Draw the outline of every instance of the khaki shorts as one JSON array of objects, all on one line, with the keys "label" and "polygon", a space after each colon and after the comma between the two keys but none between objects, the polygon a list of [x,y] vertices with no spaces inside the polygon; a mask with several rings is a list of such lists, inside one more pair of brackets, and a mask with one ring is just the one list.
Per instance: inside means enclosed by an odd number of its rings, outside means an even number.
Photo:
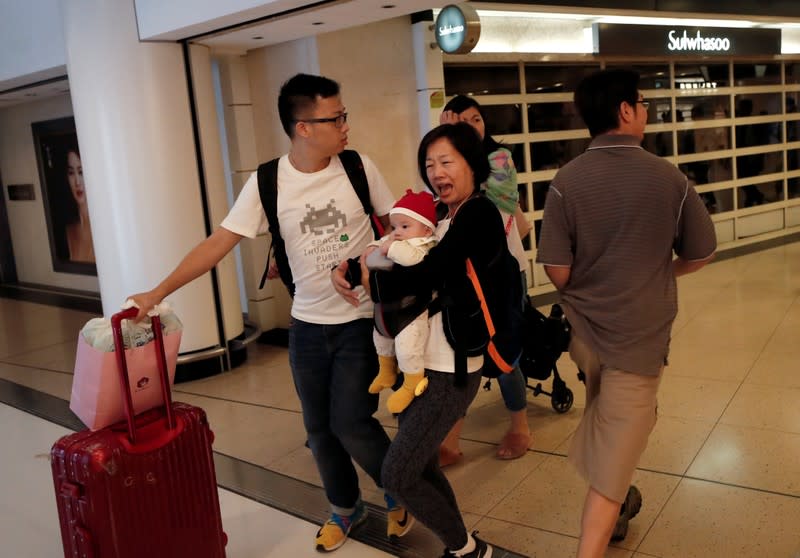
[{"label": "khaki shorts", "polygon": [[643,375],[602,366],[597,354],[582,341],[573,335],[569,348],[571,358],[586,375],[586,409],[571,443],[568,459],[595,490],[613,501],[623,503],[635,470],[656,421],[657,401],[656,396],[663,370],[656,376]]}]

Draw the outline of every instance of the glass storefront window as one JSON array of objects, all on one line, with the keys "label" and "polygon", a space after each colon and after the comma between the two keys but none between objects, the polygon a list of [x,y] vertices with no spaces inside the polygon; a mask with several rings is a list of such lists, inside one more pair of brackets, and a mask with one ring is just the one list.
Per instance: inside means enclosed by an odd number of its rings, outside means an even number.
[{"label": "glass storefront window", "polygon": [[740,125],[735,127],[736,139],[736,144],[737,148],[741,148],[782,143],[783,139],[783,125],[779,122]]},{"label": "glass storefront window", "polygon": [[740,156],[736,157],[737,178],[746,178],[756,176],[763,174],[769,174],[783,171],[783,156],[782,152],[774,152],[770,153],[765,153]]},{"label": "glass storefront window", "polygon": [[786,114],[798,113],[798,106],[800,103],[800,92],[787,92],[785,95],[785,110]]},{"label": "glass storefront window", "polygon": [[786,153],[786,159],[787,171],[792,171],[800,169],[800,149],[789,149]]},{"label": "glass storefront window", "polygon": [[732,178],[732,159],[727,158],[721,159],[713,159],[679,164],[679,169],[692,181],[697,185],[702,185],[731,180]]},{"label": "glass storefront window", "polygon": [[730,105],[730,97],[726,95],[706,95],[708,96],[688,97],[680,97],[676,102],[678,121],[692,121],[729,118],[731,114]]},{"label": "glass storefront window", "polygon": [[588,138],[582,138],[571,140],[554,140],[530,143],[530,151],[533,171],[536,171],[560,168],[573,158],[583,153],[588,146],[591,140]]},{"label": "glass storefront window", "polygon": [[734,64],[734,86],[749,86],[762,85],[781,84],[781,63],[753,62],[738,62]]},{"label": "glass storefront window", "polygon": [[794,63],[788,61],[785,65],[785,84],[796,84],[800,83],[800,63],[794,62]]},{"label": "glass storefront window", "polygon": [[543,93],[566,92],[573,91],[582,78],[601,69],[599,64],[586,65],[578,64],[525,64],[526,93]]},{"label": "glass storefront window", "polygon": [[577,129],[583,129],[585,126],[577,111],[573,102],[537,103],[528,105],[528,123],[530,132],[544,132]]},{"label": "glass storefront window", "polygon": [[661,157],[673,156],[673,151],[672,132],[654,132],[652,133],[645,133],[641,146],[646,150]]},{"label": "glass storefront window", "polygon": [[786,142],[794,142],[800,140],[800,121],[796,120],[792,121],[786,121]]},{"label": "glass storefront window", "polygon": [[533,210],[537,211],[545,209],[544,207],[548,191],[550,186],[550,182],[534,182],[533,185],[534,205]]},{"label": "glass storefront window", "polygon": [[788,198],[792,199],[796,198],[800,198],[800,178],[790,178],[787,182]]},{"label": "glass storefront window", "polygon": [[520,105],[488,105],[482,104],[481,107],[486,118],[485,121],[486,128],[490,135],[495,136],[501,136],[505,134],[516,134],[522,132],[522,114]]},{"label": "glass storefront window", "polygon": [[675,68],[674,89],[711,89],[721,87],[728,87],[730,83],[729,71],[729,67],[727,63],[715,63],[696,62],[692,63],[676,63]]},{"label": "glass storefront window", "polygon": [[733,210],[733,190],[731,188],[723,189],[699,194],[710,214],[718,214]]},{"label": "glass storefront window", "polygon": [[783,113],[782,101],[780,93],[768,93],[766,94],[745,94],[735,95],[735,117],[741,117],[781,114]]},{"label": "glass storefront window", "polygon": [[651,65],[637,64],[633,65],[625,64],[610,64],[604,66],[609,69],[614,68],[620,68],[632,69],[638,72],[640,75],[639,89],[645,90],[652,89],[670,89],[670,72],[668,64],[657,64]]},{"label": "glass storefront window", "polygon": [[731,133],[729,127],[715,127],[713,128],[705,128],[693,130],[681,130],[677,132],[678,138],[678,154],[682,155],[714,151],[725,150],[731,148]]},{"label": "glass storefront window", "polygon": [[500,144],[511,152],[515,168],[518,173],[525,172],[524,149],[524,144],[510,144],[502,142],[502,137],[497,137],[493,136]]},{"label": "glass storefront window", "polygon": [[517,64],[490,64],[477,66],[458,64],[458,65],[444,65],[444,75],[445,91],[448,96],[459,94],[470,95],[515,94],[520,93],[519,70]]},{"label": "glass storefront window", "polygon": [[774,181],[760,184],[737,187],[737,203],[739,208],[744,208],[778,202],[784,200],[783,181]]}]

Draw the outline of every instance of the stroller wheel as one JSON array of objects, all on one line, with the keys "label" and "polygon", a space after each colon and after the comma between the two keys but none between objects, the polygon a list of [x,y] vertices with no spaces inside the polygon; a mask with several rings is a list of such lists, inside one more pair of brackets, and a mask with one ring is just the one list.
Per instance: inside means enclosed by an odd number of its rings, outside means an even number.
[{"label": "stroller wheel", "polygon": [[565,413],[572,407],[574,398],[573,393],[569,388],[565,388],[562,390],[554,391],[554,392],[551,398],[551,404],[554,410],[558,413]]}]

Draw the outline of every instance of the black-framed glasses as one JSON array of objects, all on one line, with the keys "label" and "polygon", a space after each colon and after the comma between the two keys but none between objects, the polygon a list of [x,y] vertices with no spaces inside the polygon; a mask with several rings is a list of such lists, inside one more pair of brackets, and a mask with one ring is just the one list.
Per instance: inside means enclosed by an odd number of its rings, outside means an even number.
[{"label": "black-framed glasses", "polygon": [[646,111],[647,109],[648,111],[650,104],[650,102],[645,100],[638,100],[635,102],[642,105]]},{"label": "black-framed glasses", "polygon": [[296,119],[295,122],[312,123],[325,123],[332,122],[336,128],[341,128],[347,120],[348,113],[345,112],[335,117],[325,118],[301,119]]}]

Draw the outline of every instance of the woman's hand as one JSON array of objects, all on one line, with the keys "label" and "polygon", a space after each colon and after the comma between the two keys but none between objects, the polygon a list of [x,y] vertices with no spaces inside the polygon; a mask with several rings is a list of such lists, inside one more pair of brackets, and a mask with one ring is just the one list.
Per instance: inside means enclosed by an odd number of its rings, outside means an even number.
[{"label": "woman's hand", "polygon": [[441,112],[443,113],[440,116],[440,124],[453,124],[457,123],[461,121],[460,115],[450,110]]}]

